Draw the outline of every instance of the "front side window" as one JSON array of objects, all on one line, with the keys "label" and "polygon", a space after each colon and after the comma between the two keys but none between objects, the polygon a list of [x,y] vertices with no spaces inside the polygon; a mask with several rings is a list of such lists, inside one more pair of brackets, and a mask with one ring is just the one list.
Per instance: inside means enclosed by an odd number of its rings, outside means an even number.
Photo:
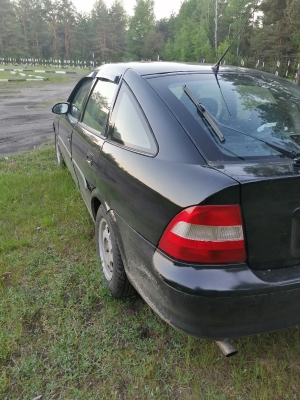
[{"label": "front side window", "polygon": [[108,139],[132,149],[151,154],[156,154],[156,143],[144,114],[132,93],[125,83],[123,83],[119,93],[109,130]]},{"label": "front side window", "polygon": [[83,120],[82,122],[89,127],[101,133],[105,127],[112,101],[115,94],[117,88],[116,84],[110,81],[98,80],[89,98],[84,114]]},{"label": "front side window", "polygon": [[[205,157],[210,161],[243,160],[276,157],[285,157],[291,153],[300,154],[300,91],[297,86],[281,79],[257,73],[238,73],[220,72],[217,77],[210,73],[198,73],[165,77],[149,78],[148,82],[155,89],[168,105],[194,140]],[[193,103],[184,90],[185,85],[197,101],[202,104],[209,113],[224,137],[224,141],[219,140],[218,136]]]},{"label": "front side window", "polygon": [[85,98],[88,91],[90,87],[92,80],[93,79],[84,79],[82,84],[78,89],[73,99],[70,110],[71,114],[74,118],[79,119],[84,103]]}]

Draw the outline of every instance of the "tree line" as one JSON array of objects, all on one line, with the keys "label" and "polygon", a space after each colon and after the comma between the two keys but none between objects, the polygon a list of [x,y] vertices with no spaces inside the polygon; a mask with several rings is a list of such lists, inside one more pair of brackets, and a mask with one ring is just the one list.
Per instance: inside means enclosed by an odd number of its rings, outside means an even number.
[{"label": "tree line", "polygon": [[[235,64],[250,56],[263,63],[283,57],[290,58],[297,57],[300,52],[300,0],[184,0],[177,15],[171,13],[170,17],[157,20],[154,13],[154,0],[136,0],[133,16],[128,15],[121,0],[115,0],[111,7],[107,6],[104,0],[96,0],[90,13],[78,12],[71,0],[0,0],[0,57],[11,57],[18,58],[27,57],[47,59],[53,58],[58,59],[95,60],[96,63],[148,59],[155,60],[159,59],[189,62],[215,62],[225,50],[238,32],[245,20],[251,16],[226,56],[226,63]],[[256,6],[257,10],[251,14]]]}]

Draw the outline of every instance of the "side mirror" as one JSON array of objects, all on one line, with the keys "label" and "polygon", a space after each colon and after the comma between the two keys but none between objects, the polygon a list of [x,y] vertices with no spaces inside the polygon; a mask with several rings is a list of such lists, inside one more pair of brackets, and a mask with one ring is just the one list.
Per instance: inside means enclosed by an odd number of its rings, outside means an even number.
[{"label": "side mirror", "polygon": [[68,112],[69,108],[69,104],[67,103],[59,103],[55,105],[54,105],[52,109],[52,112],[56,114],[66,114]]}]

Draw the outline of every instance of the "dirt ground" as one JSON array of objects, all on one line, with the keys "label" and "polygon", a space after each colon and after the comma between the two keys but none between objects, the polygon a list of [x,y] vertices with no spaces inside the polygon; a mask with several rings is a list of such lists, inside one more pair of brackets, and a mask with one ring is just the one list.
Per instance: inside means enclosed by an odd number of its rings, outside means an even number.
[{"label": "dirt ground", "polygon": [[58,102],[66,101],[76,83],[81,77],[77,75],[72,77],[70,82],[64,83],[26,83],[22,84],[12,83],[8,83],[4,85],[0,85],[0,157],[14,154],[26,150],[32,149],[46,142],[54,139],[52,123],[55,116],[51,111],[53,105]]}]

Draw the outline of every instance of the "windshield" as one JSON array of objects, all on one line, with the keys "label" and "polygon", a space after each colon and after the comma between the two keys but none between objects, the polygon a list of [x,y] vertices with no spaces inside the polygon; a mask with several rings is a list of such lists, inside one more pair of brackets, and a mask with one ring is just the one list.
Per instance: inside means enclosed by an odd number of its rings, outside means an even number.
[{"label": "windshield", "polygon": [[[237,73],[219,73],[218,78],[213,74],[201,74],[173,75],[148,79],[149,83],[161,96],[195,142],[205,157],[211,161],[243,159],[247,160],[273,157],[284,157],[289,152],[296,154],[300,153],[300,115],[299,111],[300,99],[300,91],[298,86],[281,79],[268,75]],[[204,121],[194,104],[184,90],[185,85],[210,114],[225,138],[225,142],[220,142],[210,126]],[[281,152],[280,148],[287,150],[287,152]]]}]

